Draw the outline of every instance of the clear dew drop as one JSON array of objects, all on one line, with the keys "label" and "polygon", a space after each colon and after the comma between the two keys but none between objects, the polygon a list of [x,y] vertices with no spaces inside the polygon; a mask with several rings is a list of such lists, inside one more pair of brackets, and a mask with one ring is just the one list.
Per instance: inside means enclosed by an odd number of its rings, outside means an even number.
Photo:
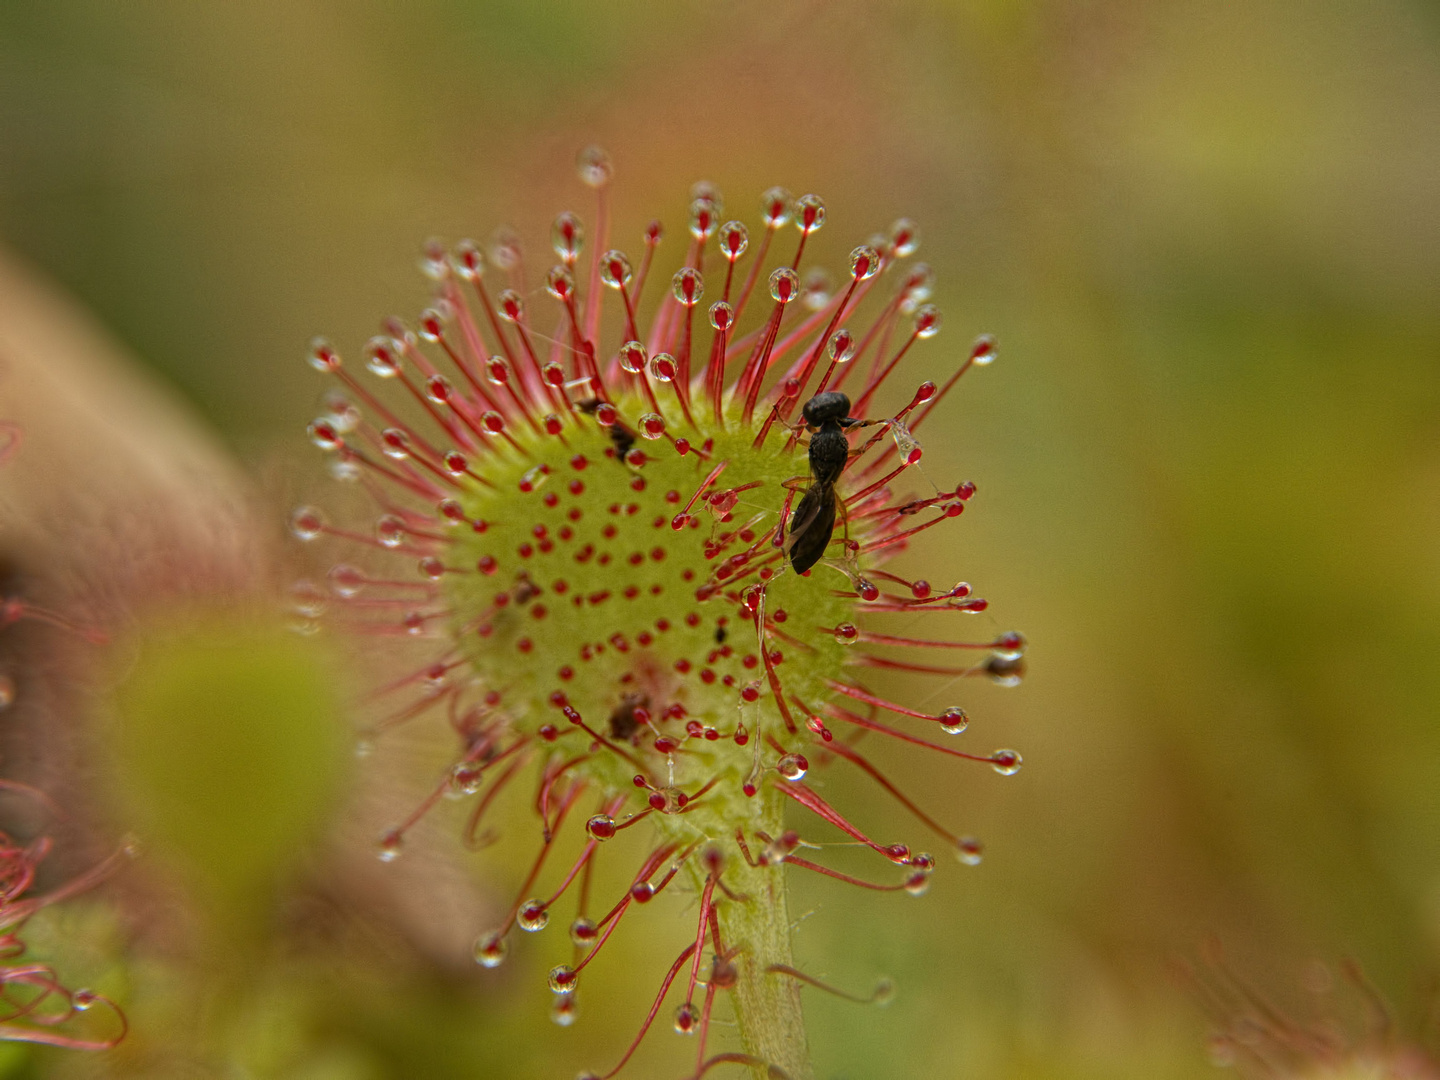
[{"label": "clear dew drop", "polygon": [[773,299],[782,304],[788,304],[798,296],[800,291],[800,281],[797,273],[787,267],[782,267],[774,271],[769,277],[769,290]]},{"label": "clear dew drop", "polygon": [[293,583],[290,589],[294,612],[309,619],[317,619],[325,612],[327,605],[327,594],[313,582],[308,580],[300,580]]},{"label": "clear dew drop", "polygon": [[537,898],[525,901],[518,910],[516,918],[517,925],[524,931],[533,933],[543,930],[548,925],[550,917],[549,912],[542,901]]},{"label": "clear dew drop", "polygon": [[87,988],[81,988],[73,991],[70,996],[71,1007],[76,1011],[86,1011],[95,1005],[99,998],[99,994],[95,991]]},{"label": "clear dew drop", "polygon": [[512,323],[520,322],[523,318],[525,309],[523,297],[517,292],[511,289],[501,290],[496,299],[499,314],[506,321]]},{"label": "clear dew drop", "polygon": [[854,357],[856,350],[856,342],[851,332],[842,327],[832,335],[827,346],[828,354],[835,363],[840,364],[846,363]]},{"label": "clear dew drop", "polygon": [[633,276],[632,268],[628,258],[624,253],[616,249],[605,251],[600,260],[600,274],[602,282],[607,286],[617,290],[629,284]]},{"label": "clear dew drop", "polygon": [[377,856],[380,861],[387,863],[393,862],[400,856],[403,846],[403,835],[397,830],[391,830],[382,836],[377,845]]},{"label": "clear dew drop", "polygon": [[369,341],[365,347],[366,363],[369,370],[378,377],[384,379],[394,378],[401,373],[401,363],[396,343],[390,338],[377,336]]},{"label": "clear dew drop", "polygon": [[497,968],[505,959],[509,950],[508,940],[502,932],[495,930],[481,935],[476,941],[473,952],[476,962],[486,968]]},{"label": "clear dew drop", "polygon": [[651,376],[659,381],[668,383],[674,380],[678,371],[678,366],[673,356],[668,353],[662,352],[657,354],[651,359],[649,367]]},{"label": "clear dew drop", "polygon": [[719,245],[721,253],[727,260],[734,262],[744,253],[748,246],[748,230],[744,224],[736,219],[723,224],[719,231]]},{"label": "clear dew drop", "polygon": [[452,768],[450,778],[450,786],[452,791],[461,796],[473,795],[479,792],[482,786],[483,778],[483,769],[477,762],[463,761],[458,763]]},{"label": "clear dew drop", "polygon": [[456,244],[449,257],[452,270],[464,280],[473,281],[482,276],[484,271],[484,258],[478,245],[473,240],[463,239]]},{"label": "clear dew drop", "polygon": [[552,267],[547,276],[546,283],[547,291],[551,297],[563,302],[573,298],[575,289],[574,276],[568,268],[562,265]]},{"label": "clear dew drop", "polygon": [[969,716],[963,708],[957,706],[953,706],[944,710],[939,718],[941,730],[946,733],[954,735],[963,733],[969,725]]},{"label": "clear dew drop", "polygon": [[852,645],[859,641],[860,632],[854,624],[848,623],[842,623],[835,628],[834,633],[835,640],[842,645]]},{"label": "clear dew drop", "polygon": [[706,180],[699,180],[692,184],[689,195],[692,201],[703,203],[711,207],[717,216],[723,214],[724,205],[722,192],[713,182]]},{"label": "clear dew drop", "polygon": [[573,1025],[577,1018],[577,1008],[576,995],[572,993],[557,996],[550,1010],[550,1017],[553,1023],[562,1027],[568,1027]]},{"label": "clear dew drop", "polygon": [[422,253],[419,262],[419,268],[424,275],[434,281],[444,281],[448,276],[450,268],[443,243],[437,239],[431,238],[422,247]]},{"label": "clear dew drop", "polygon": [[967,866],[978,866],[983,860],[983,845],[978,838],[971,836],[964,836],[959,839],[957,845],[957,860]]},{"label": "clear dew drop", "polygon": [[709,318],[711,326],[717,330],[728,330],[733,324],[735,315],[733,306],[723,300],[712,304],[709,310]]},{"label": "clear dew drop", "polygon": [[307,358],[312,367],[323,372],[328,372],[338,369],[342,363],[339,356],[327,338],[315,336],[312,340]]},{"label": "clear dew drop", "polygon": [[582,183],[593,188],[600,188],[609,184],[613,178],[613,163],[607,151],[600,147],[591,145],[582,150],[577,157],[577,171]]},{"label": "clear dew drop", "polygon": [[979,367],[991,364],[996,358],[998,354],[998,347],[996,341],[992,336],[987,334],[978,338],[972,347],[971,362]]},{"label": "clear dew drop", "polygon": [[603,814],[597,814],[588,820],[586,826],[587,833],[592,839],[602,842],[613,838],[616,832],[616,824],[613,817]]},{"label": "clear dew drop", "polygon": [[768,865],[778,864],[791,855],[799,844],[799,836],[794,832],[788,830],[779,837],[767,843],[760,857],[763,862]]},{"label": "clear dew drop", "polygon": [[794,220],[796,225],[804,234],[808,235],[818,230],[824,225],[826,214],[824,202],[817,194],[805,194],[794,202]]},{"label": "clear dew drop", "polygon": [[698,303],[704,292],[704,286],[703,277],[699,271],[693,268],[687,267],[677,272],[672,279],[672,289],[676,300],[686,307],[692,307]]},{"label": "clear dew drop", "polygon": [[1020,685],[1023,680],[1025,669],[1024,660],[1018,657],[1009,658],[993,653],[985,662],[984,667],[992,683],[1005,688],[1013,688]]},{"label": "clear dew drop", "polygon": [[665,431],[665,422],[663,417],[656,413],[646,411],[638,419],[638,426],[639,432],[645,439],[656,440],[663,438]]},{"label": "clear dew drop", "polygon": [[522,246],[518,235],[512,227],[500,226],[492,235],[488,253],[491,262],[500,269],[508,272],[515,269],[519,264],[522,253]]},{"label": "clear dew drop", "polygon": [[497,355],[492,355],[486,363],[486,371],[488,380],[495,386],[506,386],[509,382],[511,375],[510,367],[504,357]]},{"label": "clear dew drop", "polygon": [[921,896],[928,892],[930,885],[930,873],[923,871],[914,871],[907,878],[904,884],[905,891],[912,896]]},{"label": "clear dew drop", "polygon": [[873,247],[866,245],[861,245],[852,250],[849,257],[852,278],[857,281],[865,281],[875,276],[880,268],[880,255]]},{"label": "clear dew drop", "polygon": [[569,935],[573,943],[578,946],[587,947],[595,942],[598,935],[598,929],[595,923],[587,917],[580,916],[573,921],[569,929]]},{"label": "clear dew drop", "polygon": [[381,432],[382,450],[384,454],[394,460],[406,460],[410,455],[408,436],[403,430],[396,428],[386,428]]},{"label": "clear dew drop", "polygon": [[426,384],[426,397],[432,402],[439,404],[449,404],[454,396],[453,384],[442,375],[436,374],[428,378]]},{"label": "clear dew drop", "polygon": [[902,311],[906,314],[913,314],[918,305],[929,299],[933,291],[935,276],[931,267],[925,263],[918,263],[911,267],[903,285]]},{"label": "clear dew drop", "polygon": [[632,340],[624,343],[619,349],[618,357],[621,368],[630,374],[639,374],[646,369],[647,358],[645,348],[639,341]]},{"label": "clear dew drop", "polygon": [[1005,661],[1012,661],[1020,659],[1025,653],[1028,643],[1024,634],[1017,631],[1012,631],[1003,634],[996,640],[994,654],[998,658]]},{"label": "clear dew drop", "polygon": [[829,304],[833,296],[832,280],[828,271],[820,267],[816,267],[807,272],[804,282],[802,293],[803,304],[811,311],[819,311]]},{"label": "clear dew drop", "polygon": [[345,435],[356,429],[362,418],[361,411],[344,393],[330,392],[325,395],[324,401],[325,417],[337,432]]},{"label": "clear dew drop", "polygon": [[323,514],[316,508],[311,506],[303,506],[294,511],[290,520],[290,526],[292,534],[302,541],[311,541],[318,537],[324,529],[325,522]]},{"label": "clear dew drop", "polygon": [[361,467],[353,461],[345,459],[336,459],[330,463],[329,470],[332,479],[344,483],[352,483],[360,479],[361,473]]},{"label": "clear dew drop", "polygon": [[777,763],[776,770],[786,781],[795,782],[801,780],[806,774],[808,770],[808,760],[801,754],[793,753],[782,756]]},{"label": "clear dew drop", "polygon": [[761,208],[767,228],[776,229],[784,225],[790,218],[794,202],[793,195],[786,189],[778,186],[769,188],[761,195]]},{"label": "clear dew drop", "polygon": [[674,1015],[673,1026],[676,1032],[683,1035],[691,1035],[695,1033],[699,1022],[699,1014],[693,1003],[687,1001],[678,1006]]},{"label": "clear dew drop", "polygon": [[428,668],[423,676],[422,682],[425,692],[432,695],[441,692],[449,682],[449,671],[444,663],[437,663]]},{"label": "clear dew drop", "polygon": [[367,758],[371,756],[375,753],[376,747],[374,740],[363,738],[356,741],[353,752],[357,758]]},{"label": "clear dew drop", "polygon": [[573,262],[582,248],[584,236],[583,226],[578,216],[572,212],[566,211],[557,216],[552,226],[552,246],[556,254],[567,263]]},{"label": "clear dew drop", "polygon": [[942,318],[939,309],[931,304],[926,304],[917,308],[914,316],[915,332],[919,338],[928,339],[938,334],[942,324]]},{"label": "clear dew drop", "polygon": [[335,451],[344,446],[344,440],[342,435],[332,422],[325,418],[320,418],[310,424],[307,429],[307,433],[315,446],[326,451]]},{"label": "clear dew drop", "polygon": [[990,757],[993,770],[1001,775],[1006,776],[1014,775],[1020,771],[1022,764],[1022,757],[1016,750],[996,750]]},{"label": "clear dew drop", "polygon": [[872,1003],[878,1006],[886,1006],[894,1000],[897,990],[894,980],[888,977],[882,977],[877,982],[871,997]]},{"label": "clear dew drop", "polygon": [[576,985],[577,976],[573,968],[568,965],[556,965],[548,974],[548,984],[553,992],[560,994],[573,992]]},{"label": "clear dew drop", "polygon": [[438,300],[435,305],[423,311],[419,317],[420,335],[426,342],[437,343],[443,339],[445,331],[445,325],[452,319],[454,312],[448,301]]},{"label": "clear dew drop", "polygon": [[378,541],[387,548],[397,548],[404,543],[406,528],[403,519],[396,515],[385,515],[376,522],[376,533]]},{"label": "clear dew drop", "polygon": [[697,198],[691,203],[690,212],[689,231],[696,240],[704,241],[716,232],[720,210],[715,202],[707,198]]},{"label": "clear dew drop", "polygon": [[895,258],[905,258],[915,253],[919,245],[919,232],[913,220],[902,218],[894,222],[890,229],[888,238]]}]

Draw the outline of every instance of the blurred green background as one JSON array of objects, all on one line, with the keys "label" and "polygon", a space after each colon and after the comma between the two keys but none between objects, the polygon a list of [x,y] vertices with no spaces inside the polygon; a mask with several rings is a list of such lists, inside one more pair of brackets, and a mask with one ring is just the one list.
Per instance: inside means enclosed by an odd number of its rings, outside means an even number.
[{"label": "blurred green background", "polygon": [[[320,388],[302,353],[318,331],[354,353],[387,313],[413,316],[427,294],[414,260],[424,237],[484,236],[508,221],[538,249],[555,210],[589,208],[572,170],[577,148],[599,142],[615,156],[617,242],[634,250],[651,215],[679,229],[690,182],[711,179],[753,228],[759,191],[773,183],[826,197],[825,264],[902,213],[918,220],[947,325],[920,363],[943,373],[977,332],[997,334],[1002,360],[968,378],[925,443],[933,477],[979,484],[962,528],[906,557],[935,581],[970,579],[992,601],[990,626],[1029,634],[1031,673],[1021,690],[963,687],[982,742],[1020,747],[1027,766],[1013,781],[888,753],[881,758],[923,802],[987,840],[986,863],[971,871],[946,863],[921,901],[797,881],[801,961],[847,987],[894,975],[901,995],[881,1014],[814,995],[808,1003],[820,1076],[1183,1077],[1210,1075],[1199,1011],[1166,971],[1215,933],[1236,967],[1280,1001],[1298,1000],[1306,961],[1355,956],[1409,1029],[1430,1004],[1440,927],[1440,8],[1417,0],[1329,0],[719,4],[649,0],[460,2],[6,0],[0,7],[0,237],[71,289],[263,473],[302,454]],[[563,1032],[545,1020],[544,949],[522,949],[503,977],[397,960],[349,941],[275,959],[233,1012],[251,1076],[563,1076],[613,1060],[632,1033],[671,947],[665,939],[602,965],[582,1022]],[[882,834],[913,832],[900,815],[838,770],[828,781]],[[144,1068],[44,1052],[14,1066],[43,1076]],[[660,1031],[634,1075],[679,1074],[691,1047]],[[486,857],[485,880],[518,880],[508,848]]]}]

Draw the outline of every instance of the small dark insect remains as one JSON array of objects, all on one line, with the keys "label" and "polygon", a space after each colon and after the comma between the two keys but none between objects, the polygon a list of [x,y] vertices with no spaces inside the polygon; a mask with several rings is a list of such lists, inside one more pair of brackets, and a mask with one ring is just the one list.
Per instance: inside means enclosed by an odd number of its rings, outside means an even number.
[{"label": "small dark insect remains", "polygon": [[871,426],[886,421],[864,421],[849,416],[850,400],[843,392],[830,391],[814,395],[802,408],[804,425],[811,433],[808,451],[811,479],[790,519],[790,533],[786,543],[786,552],[795,571],[802,574],[815,565],[824,554],[833,533],[837,512],[841,508],[834,488],[848,460],[850,451],[845,431],[857,427]]},{"label": "small dark insect remains", "polygon": [[635,714],[636,709],[648,709],[649,699],[647,695],[632,692],[624,695],[609,717],[608,724],[612,738],[622,741],[630,740],[641,725]]},{"label": "small dark insect remains", "polygon": [[[606,429],[615,451],[616,460],[624,464],[627,453],[634,447],[637,440],[636,433],[617,420]],[[602,403],[600,398],[589,398],[576,403],[575,407],[587,415],[593,415]]]},{"label": "small dark insect remains", "polygon": [[527,574],[521,573],[518,577],[517,583],[511,594],[513,602],[519,605],[525,604],[541,594],[542,589],[531,581]]}]

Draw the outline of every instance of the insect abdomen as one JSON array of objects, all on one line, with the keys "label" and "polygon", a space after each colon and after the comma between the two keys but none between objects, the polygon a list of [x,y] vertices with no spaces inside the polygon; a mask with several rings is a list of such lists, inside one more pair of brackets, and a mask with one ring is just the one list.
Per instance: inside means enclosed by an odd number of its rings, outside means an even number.
[{"label": "insect abdomen", "polygon": [[829,485],[815,483],[805,492],[794,512],[788,546],[788,554],[795,573],[803,573],[815,565],[823,555],[833,534],[836,512],[836,495]]}]

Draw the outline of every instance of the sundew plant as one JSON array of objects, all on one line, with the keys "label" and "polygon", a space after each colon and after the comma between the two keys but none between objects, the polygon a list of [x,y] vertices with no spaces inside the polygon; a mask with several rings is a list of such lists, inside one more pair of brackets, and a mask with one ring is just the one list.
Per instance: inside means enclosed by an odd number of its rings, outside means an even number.
[{"label": "sundew plant", "polygon": [[[810,275],[806,246],[827,221],[821,198],[766,191],[757,228],[725,217],[720,193],[706,183],[692,189],[688,227],[664,272],[662,223],[646,226],[633,257],[611,246],[609,158],[589,149],[578,168],[595,201],[589,243],[580,216],[565,212],[553,221],[554,262],[538,285],[517,240],[503,231],[487,251],[472,241],[427,246],[422,265],[434,282],[434,302],[412,325],[388,318],[353,366],[327,341],[314,342],[309,361],[334,382],[309,432],[337,479],[363,488],[374,508],[371,522],[333,521],[314,506],[293,513],[294,534],[334,550],[326,587],[302,589],[302,610],[347,632],[430,642],[430,660],[377,689],[388,709],[366,735],[367,746],[401,723],[446,723],[456,739],[452,767],[378,843],[382,860],[403,857],[407,831],[445,796],[469,800],[464,839],[477,843],[494,802],[529,781],[535,817],[533,867],[499,923],[477,928],[474,959],[488,969],[504,962],[514,934],[565,923],[569,937],[548,976],[558,1023],[572,1023],[585,979],[619,926],[668,887],[693,891],[693,931],[657,984],[628,1052],[587,1079],[619,1075],[658,1016],[695,1042],[695,1077],[726,1064],[793,1080],[811,1076],[799,991],[816,981],[793,964],[786,873],[823,874],[865,889],[922,895],[940,860],[921,845],[873,835],[806,780],[821,765],[858,770],[911,813],[938,850],[974,866],[982,844],[946,823],[954,808],[921,806],[872,762],[867,745],[893,739],[929,756],[1011,775],[1022,765],[1017,751],[974,749],[963,704],[930,712],[882,697],[866,680],[874,672],[1019,683],[1026,641],[1019,633],[965,636],[965,617],[988,608],[968,584],[909,579],[884,567],[921,532],[955,525],[977,490],[970,481],[931,482],[920,469],[929,418],[960,378],[997,355],[989,336],[960,351],[948,379],[900,387],[904,360],[941,330],[914,225],[905,219],[852,251],[840,286],[832,290]],[[609,897],[590,887],[611,838],[634,827],[650,836],[627,890]],[[827,865],[819,843],[838,835],[875,853],[875,872],[862,878]],[[712,1022],[720,993],[729,995],[741,1048],[717,1051]],[[572,865],[548,864],[557,836],[574,827],[587,835]]]}]

